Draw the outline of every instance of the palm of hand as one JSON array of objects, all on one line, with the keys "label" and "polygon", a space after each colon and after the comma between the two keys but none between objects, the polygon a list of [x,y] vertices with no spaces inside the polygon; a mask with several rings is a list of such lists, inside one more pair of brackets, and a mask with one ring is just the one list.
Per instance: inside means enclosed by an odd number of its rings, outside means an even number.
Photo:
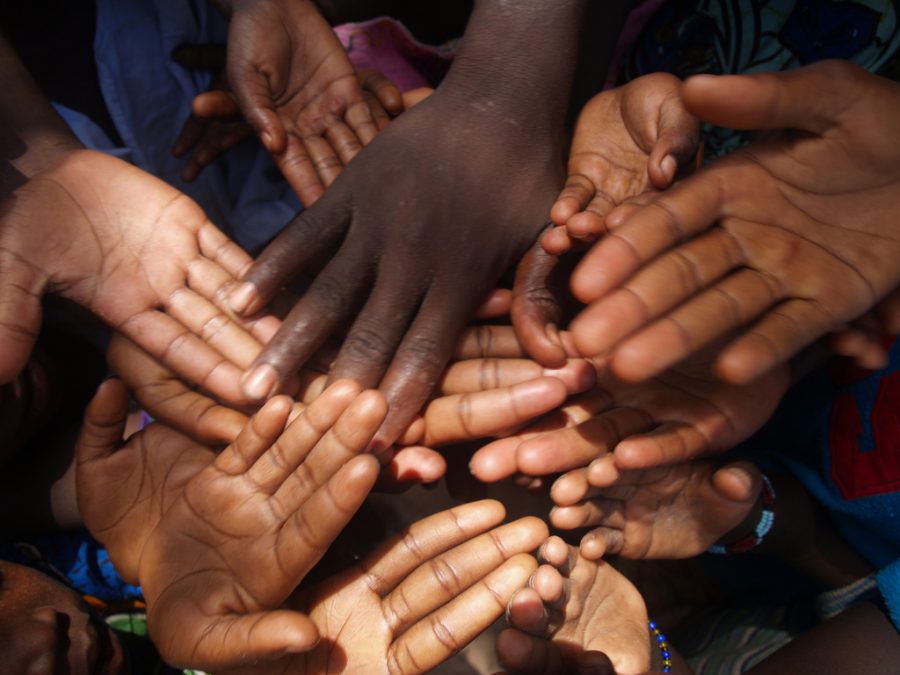
[{"label": "palm of hand", "polygon": [[213,225],[194,202],[180,192],[131,165],[104,154],[91,151],[75,151],[58,166],[36,177],[16,194],[21,201],[36,199],[35,216],[65,225],[48,234],[43,227],[12,228],[4,233],[3,247],[14,251],[20,267],[9,272],[38,297],[44,285],[88,308],[179,373],[225,399],[238,402],[245,400],[239,387],[240,367],[248,362],[247,344],[259,344],[244,328],[252,332],[264,324],[249,321],[240,326],[216,307],[210,299],[221,293],[250,262],[250,258]]},{"label": "palm of hand", "polygon": [[114,454],[79,462],[77,474],[78,505],[86,526],[95,538],[106,547],[117,570],[131,583],[138,583],[138,569],[141,553],[147,540],[165,512],[190,480],[214,459],[213,452],[172,429],[160,424],[152,424],[132,437]]},{"label": "palm of hand", "polygon": [[[834,61],[773,77],[723,79],[721,85],[704,80],[685,84],[685,102],[703,119],[739,128],[750,125],[801,129],[775,132],[694,175],[628,217],[588,255],[573,276],[573,288],[581,300],[595,303],[572,323],[577,345],[585,354],[605,351],[624,338],[613,354],[611,368],[624,379],[637,380],[653,376],[692,352],[749,325],[725,346],[717,363],[720,374],[731,382],[746,382],[784,361],[818,337],[855,318],[900,284],[900,273],[894,263],[900,253],[900,239],[891,216],[900,206],[900,169],[894,144],[884,141],[900,132],[895,110],[900,98],[900,86]],[[619,260],[589,280],[588,269],[615,258]],[[751,99],[753,112],[744,114],[732,101]],[[689,237],[671,253],[655,256]],[[646,262],[646,267],[626,282],[628,277]],[[623,281],[625,287],[605,295]],[[816,95],[825,99],[810,105]]]},{"label": "palm of hand", "polygon": [[[509,134],[519,131],[491,128],[474,105],[450,100],[439,91],[393,122],[346,168],[322,200],[303,213],[270,245],[244,279],[255,289],[247,310],[256,309],[287,279],[333,248],[341,248],[313,283],[256,363],[272,365],[282,378],[311,355],[328,334],[354,316],[355,309],[361,306],[332,370],[332,377],[349,377],[371,387],[380,382],[392,412],[379,435],[382,446],[392,443],[430,394],[462,328],[498,277],[533,241],[562,176],[554,139],[509,146]],[[514,208],[506,198],[483,199],[483,195],[516,195]]]}]

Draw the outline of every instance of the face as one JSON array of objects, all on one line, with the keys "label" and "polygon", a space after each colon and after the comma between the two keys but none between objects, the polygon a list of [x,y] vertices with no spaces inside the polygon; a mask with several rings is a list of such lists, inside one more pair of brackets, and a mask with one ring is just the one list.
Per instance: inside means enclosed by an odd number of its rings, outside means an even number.
[{"label": "face", "polygon": [[6,672],[34,675],[50,675],[61,672],[71,675],[117,675],[124,672],[124,658],[119,642],[106,625],[93,614],[77,593],[47,576],[30,568],[0,560],[0,662]]}]

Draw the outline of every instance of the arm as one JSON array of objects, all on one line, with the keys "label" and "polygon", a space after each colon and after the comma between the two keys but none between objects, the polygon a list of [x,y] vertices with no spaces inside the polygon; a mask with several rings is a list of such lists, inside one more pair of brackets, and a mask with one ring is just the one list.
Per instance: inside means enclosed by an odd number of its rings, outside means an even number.
[{"label": "arm", "polygon": [[286,280],[339,247],[245,378],[245,392],[260,399],[268,395],[332,333],[349,319],[356,318],[330,375],[353,378],[370,387],[380,384],[392,411],[375,441],[385,452],[431,392],[463,326],[497,279],[534,241],[562,184],[563,126],[584,2],[573,0],[551,4],[533,1],[511,5],[493,0],[477,2],[458,55],[446,79],[430,97],[392,123],[348,166],[322,200],[299,216],[260,257],[232,298],[233,309],[246,314],[258,310]]}]

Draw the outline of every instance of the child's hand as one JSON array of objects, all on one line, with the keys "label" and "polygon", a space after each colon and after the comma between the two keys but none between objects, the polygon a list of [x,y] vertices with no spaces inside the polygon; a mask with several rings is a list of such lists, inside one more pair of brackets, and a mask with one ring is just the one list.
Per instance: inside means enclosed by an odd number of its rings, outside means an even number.
[{"label": "child's hand", "polygon": [[388,97],[379,90],[377,99],[365,96],[346,52],[331,28],[310,1],[256,0],[236,4],[229,25],[227,74],[239,107],[303,203],[309,205],[316,201],[345,165],[361,148],[372,140],[386,121],[371,106],[376,99],[382,101],[389,112],[400,112],[402,104],[398,90]]},{"label": "child's hand", "polygon": [[900,151],[894,139],[900,137],[900,85],[846,63],[831,61],[777,74],[691,78],[682,88],[686,107],[703,120],[732,128],[778,130],[693,175],[638,210],[612,213],[607,219],[612,231],[587,254],[572,277],[572,290],[581,301],[593,303],[571,323],[578,350],[584,354],[610,354],[610,369],[628,381],[646,380],[708,344],[726,338],[715,367],[722,378],[735,383],[747,382],[785,361],[814,340],[862,314],[900,285],[900,235],[895,216],[900,207]]},{"label": "child's hand", "polygon": [[652,469],[620,471],[611,454],[592,462],[589,468],[570,473],[558,479],[553,488],[554,500],[558,505],[550,514],[554,526],[563,529],[594,527],[581,541],[581,554],[592,561],[606,555],[618,555],[632,559],[676,559],[693,557],[704,552],[713,544],[743,523],[753,509],[763,486],[759,470],[745,461],[729,464],[717,470],[709,462],[691,461]]},{"label": "child's hand", "polygon": [[653,73],[639,78],[613,90],[605,91],[593,97],[579,113],[568,161],[568,176],[566,184],[551,211],[551,220],[556,227],[543,236],[542,243],[548,252],[558,255],[571,247],[572,239],[593,241],[606,231],[605,217],[615,207],[627,199],[649,191],[663,190],[671,185],[678,171],[686,168],[695,157],[699,141],[699,123],[685,108],[680,97],[681,80],[667,73]]},{"label": "child's hand", "polygon": [[508,604],[507,616],[511,627],[497,637],[497,652],[502,664],[514,672],[541,673],[604,673],[630,675],[646,673],[650,668],[651,643],[646,606],[639,592],[632,583],[605,561],[592,562],[582,557],[558,537],[551,537],[541,546],[539,557],[543,564],[532,575],[526,588],[517,591]]},{"label": "child's hand", "polygon": [[[225,77],[226,55],[224,45],[184,45],[175,52],[174,59],[185,67],[209,69],[218,72],[209,91],[198,95],[193,101],[191,114],[185,123],[171,152],[178,158],[190,153],[182,172],[182,179],[187,182],[195,180],[206,166],[232,147],[253,135],[253,129],[243,117]],[[402,97],[396,86],[376,70],[364,69],[355,73],[376,130],[380,130],[389,123],[390,117],[403,111]],[[356,152],[345,153],[337,167],[330,162],[315,165],[319,180],[326,187],[333,181],[340,169]],[[360,148],[374,137],[365,132],[359,139]]]},{"label": "child's hand", "polygon": [[111,561],[125,580],[133,584],[139,583],[138,569],[144,546],[163,514],[181,493],[188,482],[215,459],[214,452],[163,424],[152,424],[123,442],[127,411],[127,394],[121,381],[110,380],[103,383],[88,407],[77,445],[76,484],[79,510],[86,526],[93,536],[108,549]]},{"label": "child's hand", "polygon": [[269,673],[422,673],[430,670],[461,649],[503,615],[508,600],[526,581],[537,565],[528,552],[534,550],[547,535],[546,524],[532,516],[498,527],[504,516],[503,506],[494,500],[466,504],[432,516],[410,526],[407,531],[385,543],[356,566],[292,597],[289,606],[308,613],[320,632],[320,643],[307,653],[291,655],[267,667],[258,665],[243,672],[265,675]]},{"label": "child's hand", "polygon": [[279,324],[272,316],[241,321],[215,305],[250,263],[250,257],[218,230],[192,200],[168,185],[129,164],[97,151],[79,150],[70,152],[59,164],[39,174],[11,195],[0,215],[0,278],[0,381],[9,381],[24,364],[40,325],[40,296],[53,291],[89,309],[184,377],[223,398],[238,403],[246,400],[239,385],[241,370]]},{"label": "child's hand", "polygon": [[592,390],[572,399],[557,412],[551,413],[515,435],[492,442],[475,453],[470,464],[474,475],[484,481],[493,482],[519,473],[538,477],[584,467],[611,452],[619,469],[640,469],[675,463],[699,456],[726,450],[747,438],[769,418],[790,383],[787,367],[775,370],[749,385],[739,386],[723,383],[714,376],[709,363],[698,357],[647,382],[635,385],[622,383],[598,366],[598,382]]}]

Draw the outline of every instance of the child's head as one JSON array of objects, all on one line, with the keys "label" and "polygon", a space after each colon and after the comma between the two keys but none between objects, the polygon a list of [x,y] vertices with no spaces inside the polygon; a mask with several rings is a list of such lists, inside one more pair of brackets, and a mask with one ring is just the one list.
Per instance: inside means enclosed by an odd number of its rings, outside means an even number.
[{"label": "child's head", "polygon": [[91,610],[76,592],[42,573],[24,566],[0,560],[0,660],[5,672],[39,675],[65,672],[75,675],[92,673],[106,675],[124,673],[124,658],[121,646],[108,627]]}]

